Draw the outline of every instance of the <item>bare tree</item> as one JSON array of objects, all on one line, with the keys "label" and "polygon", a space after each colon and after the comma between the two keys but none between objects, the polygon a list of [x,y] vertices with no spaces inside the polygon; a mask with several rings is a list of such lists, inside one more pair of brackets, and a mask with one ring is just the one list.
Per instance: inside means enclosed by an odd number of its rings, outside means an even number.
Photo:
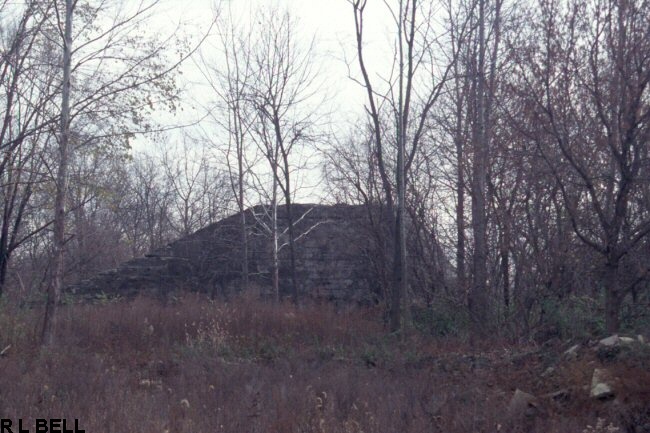
[{"label": "bare tree", "polygon": [[649,41],[647,34],[650,11],[647,2],[603,1],[562,3],[550,0],[541,3],[537,11],[538,19],[528,46],[519,51],[520,81],[527,88],[519,94],[528,102],[529,123],[537,128],[525,128],[551,170],[558,184],[564,204],[576,236],[601,257],[602,282],[604,287],[606,329],[615,333],[620,326],[619,311],[623,299],[648,273],[647,267],[635,265],[631,257],[650,232],[650,215],[632,199],[641,191],[647,168],[647,147],[649,136],[648,85],[650,81]]},{"label": "bare tree", "polygon": [[[227,13],[220,22],[219,46],[215,47],[219,53],[218,59],[210,58],[207,53],[202,53],[200,66],[204,77],[212,90],[218,96],[218,100],[209,112],[211,118],[228,133],[225,149],[220,142],[210,139],[211,144],[224,154],[229,181],[239,214],[241,253],[241,281],[243,291],[249,287],[249,268],[248,231],[246,209],[246,193],[247,173],[250,164],[247,160],[255,147],[250,137],[251,123],[255,120],[247,96],[247,91],[253,70],[251,46],[252,31],[236,25],[230,8]],[[208,43],[206,51],[212,52],[215,48]],[[214,136],[214,131],[208,131],[205,136]]]},{"label": "bare tree", "polygon": [[[487,322],[489,310],[487,281],[488,275],[487,270],[488,254],[487,233],[488,173],[490,158],[489,154],[491,125],[489,114],[492,108],[494,88],[495,71],[500,42],[500,20],[502,0],[497,0],[489,10],[485,0],[478,0],[476,5],[477,11],[476,23],[478,33],[476,44],[476,62],[473,66],[473,89],[471,102],[473,106],[472,139],[473,160],[471,189],[472,193],[472,227],[474,242],[472,261],[473,279],[469,299],[469,309],[478,331],[483,330]],[[492,41],[488,40],[488,30],[492,36]]]},{"label": "bare tree", "polygon": [[[125,198],[126,203],[119,207],[120,219],[132,247],[133,257],[148,251],[152,251],[160,247],[172,237],[173,231],[170,212],[171,208],[171,192],[168,188],[169,184],[165,180],[165,174],[156,158],[150,155],[145,154],[137,156],[131,165],[127,167],[130,176],[129,183],[129,189]],[[145,243],[138,242],[140,236],[144,237]]]},{"label": "bare tree", "polygon": [[[288,13],[281,13],[275,10],[271,10],[258,16],[258,21],[263,23],[264,31],[260,33],[259,39],[254,40],[253,65],[254,78],[247,87],[247,96],[256,113],[256,121],[251,128],[254,133],[256,142],[268,162],[273,180],[271,199],[274,238],[273,244],[277,245],[277,189],[281,192],[285,207],[289,239],[290,273],[292,301],[298,303],[299,291],[295,268],[295,242],[296,236],[294,225],[296,218],[293,214],[292,203],[294,194],[292,154],[300,147],[313,142],[317,122],[314,96],[318,88],[317,75],[314,69],[313,39],[309,45],[302,46],[295,33],[297,24]],[[278,253],[274,247],[274,257]]]},{"label": "bare tree", "polygon": [[[394,20],[396,30],[394,60],[395,70],[389,71],[389,78],[384,78],[387,88],[384,93],[379,92],[372,79],[364,57],[364,20],[368,0],[350,0],[354,16],[357,58],[362,78],[360,82],[367,92],[368,104],[366,109],[372,125],[378,168],[389,216],[389,225],[394,228],[392,247],[394,254],[391,299],[391,329],[395,331],[402,327],[402,315],[408,315],[407,290],[406,227],[405,214],[409,172],[426,129],[430,111],[438,99],[456,58],[456,52],[447,58],[439,59],[434,56],[434,47],[440,42],[433,28],[433,2],[408,1],[400,0],[395,4],[384,2]],[[390,159],[386,154],[392,141],[395,150],[394,175],[395,182],[391,180]]]},{"label": "bare tree", "polygon": [[171,194],[171,204],[174,211],[171,222],[179,236],[187,236],[202,227],[216,220],[218,213],[217,209],[210,209],[207,202],[218,197],[219,176],[209,162],[207,153],[203,146],[197,151],[193,149],[190,137],[186,134],[182,135],[183,144],[179,147],[166,147],[162,152],[160,163],[164,172],[166,182],[169,186]]},{"label": "bare tree", "polygon": [[454,145],[456,172],[455,186],[456,190],[456,231],[457,235],[456,246],[456,269],[457,285],[464,297],[466,296],[467,286],[466,263],[465,204],[466,181],[465,176],[465,165],[467,134],[470,125],[468,105],[470,86],[470,76],[467,72],[471,50],[471,46],[460,25],[467,16],[467,9],[472,7],[460,2],[464,9],[456,8],[451,1],[446,8],[449,14],[450,40],[453,49],[459,49],[459,61],[454,63],[452,79],[449,84],[453,86],[451,94],[453,98],[454,123],[451,127]]},{"label": "bare tree", "polygon": [[[55,213],[53,239],[54,248],[53,263],[54,270],[52,281],[48,289],[46,308],[43,330],[43,344],[50,346],[55,343],[56,321],[56,307],[60,299],[64,273],[65,269],[64,254],[66,238],[65,233],[65,205],[68,177],[70,122],[71,61],[72,53],[72,26],[73,4],[72,0],[65,0],[64,21],[58,20],[64,26],[63,41],[63,55],[62,68],[63,72],[59,146],[59,154],[58,169],[56,179],[56,196],[54,208]],[[59,16],[58,9],[55,5],[58,18]]]},{"label": "bare tree", "polygon": [[53,87],[54,75],[49,67],[47,54],[50,47],[40,36],[53,6],[48,2],[28,1],[19,11],[16,21],[9,21],[12,5],[4,1],[0,6],[1,25],[3,30],[0,40],[0,99],[4,109],[0,131],[0,148],[3,156],[0,160],[0,192],[2,199],[2,216],[0,223],[0,295],[5,285],[10,258],[16,249],[49,226],[51,221],[42,226],[31,227],[25,231],[25,223],[29,220],[30,201],[37,184],[44,182],[45,154],[54,120],[50,115],[48,109],[54,95]]},{"label": "bare tree", "polygon": [[[59,155],[55,180],[56,192],[53,242],[54,246],[52,283],[48,293],[47,309],[43,330],[45,344],[53,344],[55,331],[55,311],[63,283],[64,267],[66,200],[68,165],[71,153],[89,146],[106,137],[112,137],[113,144],[127,146],[134,132],[150,130],[151,124],[146,117],[163,103],[167,109],[174,110],[178,91],[175,85],[173,73],[192,50],[181,46],[177,47],[181,55],[179,60],[168,62],[166,47],[178,41],[174,35],[164,41],[156,40],[138,46],[131,33],[144,26],[158,0],[143,2],[129,11],[120,3],[86,1],[82,3],[66,0],[64,12],[60,10],[58,2],[54,2],[54,21],[44,36],[55,41],[61,35],[63,54],[61,87],[62,100],[59,139]],[[74,17],[80,25],[74,40],[75,46],[73,51],[72,21]],[[97,24],[97,16],[106,17],[106,27]],[[112,62],[112,68],[106,68],[107,62]]]}]

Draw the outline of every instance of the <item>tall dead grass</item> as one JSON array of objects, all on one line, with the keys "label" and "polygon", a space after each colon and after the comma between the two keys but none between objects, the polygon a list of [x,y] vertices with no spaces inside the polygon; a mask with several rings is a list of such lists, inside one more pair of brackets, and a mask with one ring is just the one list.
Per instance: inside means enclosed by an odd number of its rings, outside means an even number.
[{"label": "tall dead grass", "polygon": [[[102,305],[77,305],[64,308],[57,347],[46,351],[38,348],[39,310],[0,309],[0,344],[13,346],[0,361],[0,414],[5,418],[77,418],[87,433],[238,432],[486,432],[509,431],[578,433],[598,422],[598,416],[624,424],[623,409],[590,401],[580,389],[585,380],[577,363],[554,380],[539,380],[548,362],[539,353],[494,342],[491,350],[472,351],[464,342],[452,339],[435,339],[415,333],[401,338],[387,334],[378,311],[367,309],[337,311],[332,305],[276,306],[243,297],[228,303],[212,302],[200,296],[188,296],[165,306],[150,298]],[[507,403],[515,387],[542,394],[560,386],[572,388],[572,401],[548,408],[543,416],[511,422],[505,415]],[[629,406],[642,404],[644,397],[635,396]]]}]

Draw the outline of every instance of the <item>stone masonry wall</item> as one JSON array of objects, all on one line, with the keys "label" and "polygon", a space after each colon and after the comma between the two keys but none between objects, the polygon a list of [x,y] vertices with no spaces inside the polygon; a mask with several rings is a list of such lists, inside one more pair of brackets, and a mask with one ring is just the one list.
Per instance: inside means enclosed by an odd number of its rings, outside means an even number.
[{"label": "stone masonry wall", "polygon": [[[240,215],[236,214],[171,243],[142,257],[125,262],[115,269],[103,272],[94,277],[70,286],[68,291],[82,296],[91,297],[99,294],[130,297],[142,293],[162,295],[181,289],[211,293],[216,296],[228,296],[239,291],[241,287],[241,266]],[[363,206],[294,204],[292,208],[295,222],[296,244],[296,277],[301,296],[326,299],[367,303],[376,300],[377,283],[373,280],[368,254],[369,248],[365,229],[367,211]],[[266,227],[270,222],[262,205],[246,210],[248,232],[250,287],[261,294],[271,296],[271,239]],[[280,251],[280,293],[288,296],[290,273],[289,248],[286,244]],[[280,245],[288,243],[285,206],[279,206]]]}]

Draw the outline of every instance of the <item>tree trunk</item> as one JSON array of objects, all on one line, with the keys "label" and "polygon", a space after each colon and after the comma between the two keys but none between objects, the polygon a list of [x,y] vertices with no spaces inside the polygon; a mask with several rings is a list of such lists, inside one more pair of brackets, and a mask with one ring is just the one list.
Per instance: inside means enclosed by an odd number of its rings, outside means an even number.
[{"label": "tree trunk", "polygon": [[72,0],[65,0],[65,19],[63,65],[62,99],[60,125],[59,164],[56,180],[56,193],[53,237],[54,249],[52,281],[48,288],[46,307],[42,336],[43,344],[49,346],[55,344],[55,337],[57,321],[56,309],[60,299],[61,291],[65,268],[64,254],[65,244],[65,206],[67,187],[69,152],[70,110],[71,65],[72,31]]},{"label": "tree trunk", "polygon": [[296,277],[295,252],[295,239],[294,226],[291,201],[289,193],[289,185],[287,182],[287,192],[285,195],[285,200],[289,239],[290,267],[290,272],[292,300],[294,304],[298,304],[298,287]]},{"label": "tree trunk", "polygon": [[402,309],[406,309],[407,305],[402,306],[402,302],[405,298],[406,287],[405,266],[405,244],[403,220],[403,208],[400,213],[401,206],[398,204],[396,221],[393,271],[393,283],[391,302],[391,322],[390,327],[393,332],[398,331],[401,326],[403,312]]},{"label": "tree trunk", "polygon": [[275,174],[276,169],[274,165],[273,189],[272,194],[272,211],[271,215],[272,221],[271,225],[272,247],[272,288],[274,296],[274,300],[277,305],[280,301],[279,280],[279,268],[278,245],[278,234],[277,211],[277,178]]},{"label": "tree trunk", "polygon": [[609,263],[605,266],[604,274],[605,292],[605,326],[608,334],[614,334],[618,332],[620,327],[620,308],[623,298],[619,289],[618,272],[619,267],[617,262]]},{"label": "tree trunk", "polygon": [[4,295],[4,284],[5,286],[8,271],[9,253],[3,250],[0,254],[0,296]]},{"label": "tree trunk", "polygon": [[510,291],[509,258],[509,250],[505,240],[503,240],[502,243],[500,255],[501,255],[501,270],[503,286],[503,300],[506,314],[510,306]]},{"label": "tree trunk", "polygon": [[473,164],[472,195],[472,224],[474,239],[473,270],[473,283],[469,301],[470,311],[477,332],[485,329],[488,305],[487,298],[487,248],[486,229],[487,225],[486,206],[486,185],[488,156],[485,129],[485,70],[485,0],[479,0],[479,33],[478,64],[476,74],[476,89],[475,94],[476,116],[473,134],[474,159]]},{"label": "tree trunk", "polygon": [[279,121],[276,120],[275,127],[276,135],[282,155],[284,179],[284,186],[283,190],[286,209],[286,215],[289,238],[290,270],[290,275],[292,302],[296,305],[298,302],[298,287],[296,277],[295,252],[295,238],[294,223],[292,211],[291,189],[290,176],[290,170],[288,158],[288,153],[284,148],[281,134]]},{"label": "tree trunk", "polygon": [[397,201],[395,235],[393,273],[394,286],[392,291],[391,314],[391,328],[393,332],[400,329],[403,316],[408,314],[408,302],[406,302],[407,288],[405,210],[405,150],[407,119],[408,114],[404,105],[404,64],[403,41],[403,25],[404,3],[400,0],[398,29],[399,47],[399,94],[397,118],[397,151],[396,184]]},{"label": "tree trunk", "polygon": [[456,219],[457,237],[456,261],[457,269],[457,286],[461,293],[466,297],[466,290],[465,251],[465,221],[464,217],[465,211],[465,184],[463,166],[463,145],[461,139],[461,115],[462,109],[458,103],[457,121],[456,146],[457,172],[457,179],[456,183],[457,193]]},{"label": "tree trunk", "polygon": [[248,250],[248,243],[247,228],[245,207],[244,200],[244,188],[243,184],[244,180],[243,157],[243,149],[240,148],[238,158],[238,192],[239,194],[238,201],[240,213],[240,223],[242,250],[241,264],[242,270],[242,290],[247,291],[249,287],[249,273]]},{"label": "tree trunk", "polygon": [[243,209],[240,212],[240,220],[241,228],[240,240],[242,244],[242,258],[241,256],[242,264],[241,262],[242,270],[242,290],[247,291],[249,287],[249,277],[248,254],[248,243],[246,215]]},{"label": "tree trunk", "polygon": [[0,238],[0,296],[3,295],[7,272],[8,263],[10,254],[9,251],[9,224],[6,206],[5,207],[5,211],[3,217],[3,223]]}]

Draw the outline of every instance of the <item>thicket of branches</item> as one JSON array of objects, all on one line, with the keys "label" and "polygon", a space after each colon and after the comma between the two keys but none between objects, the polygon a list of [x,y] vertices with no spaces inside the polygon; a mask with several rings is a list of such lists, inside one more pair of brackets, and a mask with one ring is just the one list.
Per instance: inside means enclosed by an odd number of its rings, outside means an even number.
[{"label": "thicket of branches", "polygon": [[[66,78],[64,56],[66,1],[28,0],[22,5],[0,0],[0,102],[4,109],[0,123],[0,289],[3,297],[29,301],[43,296],[56,279],[59,249],[65,257],[61,284],[88,277],[256,203],[266,204],[265,225],[274,244],[274,290],[278,299],[277,246],[285,242],[293,256],[294,242],[292,204],[305,188],[330,200],[367,206],[374,273],[394,331],[405,325],[429,323],[443,333],[468,324],[478,333],[500,330],[517,335],[560,334],[577,329],[593,332],[648,328],[650,249],[650,2],[642,0],[397,0],[382,2],[348,0],[350,25],[355,38],[344,50],[351,77],[366,93],[353,129],[331,128],[326,78],[318,71],[317,39],[308,38],[289,12],[261,10],[243,24],[224,7],[215,12],[215,26],[198,51],[181,39],[147,36],[145,30],[157,2],[142,3],[133,11],[118,2],[78,0],[67,5],[72,17],[69,112],[66,118],[61,100]],[[194,51],[193,66],[201,71],[211,102],[201,123],[180,133],[156,133],[155,111],[173,111],[182,103],[177,68]],[[368,10],[381,10],[393,18],[393,42],[379,71],[366,60]],[[176,141],[147,152],[130,152],[132,139],[146,133],[156,142]],[[287,206],[289,230],[278,232],[277,205]],[[248,285],[248,255],[244,247],[241,266],[243,287]],[[292,272],[292,298],[297,303],[300,283]],[[247,222],[241,213],[241,243],[247,245]],[[56,235],[56,210],[62,211],[64,230]]]}]

